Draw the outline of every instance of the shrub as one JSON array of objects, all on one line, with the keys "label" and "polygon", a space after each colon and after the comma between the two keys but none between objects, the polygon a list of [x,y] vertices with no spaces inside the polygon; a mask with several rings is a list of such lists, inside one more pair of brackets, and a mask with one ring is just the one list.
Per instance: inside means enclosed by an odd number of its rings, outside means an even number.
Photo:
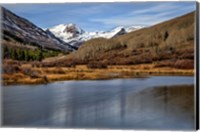
[{"label": "shrub", "polygon": [[175,62],[170,60],[165,60],[167,61],[161,61],[156,63],[154,67],[173,67]]},{"label": "shrub", "polygon": [[178,57],[181,59],[194,59],[194,53],[189,53],[187,52],[182,54]]},{"label": "shrub", "polygon": [[42,62],[41,65],[43,67],[52,67],[56,66],[56,62]]},{"label": "shrub", "polygon": [[31,77],[32,78],[39,78],[40,76],[38,72],[36,71],[31,70],[31,68],[21,68],[20,70],[23,74]]},{"label": "shrub", "polygon": [[167,31],[163,34],[163,40],[166,41],[166,39],[167,39],[169,35]]},{"label": "shrub", "polygon": [[29,76],[32,78],[39,78],[40,76],[38,72],[34,71],[33,70]]},{"label": "shrub", "polygon": [[34,61],[31,63],[32,67],[41,67],[42,66],[41,62],[37,61]]},{"label": "shrub", "polygon": [[5,73],[9,74],[16,73],[20,71],[19,65],[15,64],[11,65],[7,64],[3,64],[2,68],[2,72]]},{"label": "shrub", "polygon": [[55,73],[61,74],[65,74],[65,72],[62,68],[58,67],[57,67],[55,71]]},{"label": "shrub", "polygon": [[182,69],[193,69],[194,67],[194,60],[186,59],[182,60],[177,60],[174,65],[175,68]]},{"label": "shrub", "polygon": [[3,60],[3,64],[12,65],[16,65],[20,66],[20,62],[15,60],[8,59],[4,59],[6,60]]},{"label": "shrub", "polygon": [[104,64],[100,62],[91,62],[87,64],[87,67],[90,68],[95,68],[102,69],[107,68],[107,65]]}]

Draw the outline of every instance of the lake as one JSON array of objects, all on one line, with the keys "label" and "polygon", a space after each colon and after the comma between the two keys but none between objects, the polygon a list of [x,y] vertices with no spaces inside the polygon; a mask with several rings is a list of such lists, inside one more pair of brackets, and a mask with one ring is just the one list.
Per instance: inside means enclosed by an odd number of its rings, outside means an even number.
[{"label": "lake", "polygon": [[26,85],[4,86],[2,90],[3,94],[3,126],[28,127],[78,128],[93,128],[126,129],[150,129],[157,130],[155,129],[178,130],[195,130],[194,113],[194,77],[190,76],[153,76],[148,78],[128,79],[100,80],[102,81],[63,81],[46,84],[36,85]]}]

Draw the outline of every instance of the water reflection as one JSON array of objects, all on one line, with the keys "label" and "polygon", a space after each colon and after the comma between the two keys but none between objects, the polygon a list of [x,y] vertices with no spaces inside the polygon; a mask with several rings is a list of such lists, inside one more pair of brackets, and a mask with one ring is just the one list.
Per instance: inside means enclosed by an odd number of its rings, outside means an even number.
[{"label": "water reflection", "polygon": [[[13,86],[5,87],[3,91],[4,92],[3,97],[3,124],[6,126],[25,126],[58,127],[73,127],[106,128],[123,128],[146,129],[194,129],[194,92],[193,77],[176,77],[176,80],[169,82],[170,78],[165,77],[161,79],[158,77],[154,77],[149,79],[127,79],[104,81],[85,81],[75,82],[61,83],[55,83],[46,85],[28,86]],[[154,83],[159,80],[163,83]],[[178,86],[169,86],[172,85],[180,85]]]}]

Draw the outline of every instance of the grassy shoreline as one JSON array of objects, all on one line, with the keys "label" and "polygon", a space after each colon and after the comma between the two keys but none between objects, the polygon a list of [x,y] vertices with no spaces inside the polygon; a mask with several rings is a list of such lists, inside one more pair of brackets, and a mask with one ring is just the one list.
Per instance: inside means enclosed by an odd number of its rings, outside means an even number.
[{"label": "grassy shoreline", "polygon": [[130,65],[120,65],[108,66],[108,68],[102,69],[91,69],[84,65],[79,65],[75,67],[31,67],[31,65],[25,65],[20,66],[27,69],[31,69],[31,72],[35,74],[34,76],[30,76],[20,72],[9,74],[2,74],[3,85],[27,84],[43,84],[57,81],[78,80],[104,80],[120,78],[135,78],[153,76],[169,76],[167,75],[174,76],[172,75],[177,76],[175,75],[182,76],[193,76],[194,74],[194,69],[178,69],[167,67],[156,68],[153,64]]}]

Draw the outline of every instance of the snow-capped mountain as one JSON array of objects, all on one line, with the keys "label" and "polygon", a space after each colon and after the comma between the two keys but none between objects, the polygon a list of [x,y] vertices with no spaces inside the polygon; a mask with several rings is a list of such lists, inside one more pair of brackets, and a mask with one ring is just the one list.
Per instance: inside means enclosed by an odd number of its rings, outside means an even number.
[{"label": "snow-capped mountain", "polygon": [[55,36],[59,38],[67,43],[76,47],[78,47],[85,41],[95,38],[104,37],[102,38],[107,38],[107,39],[111,38],[128,33],[139,29],[143,28],[143,26],[134,26],[126,27],[120,26],[113,29],[109,31],[103,31],[93,32],[89,32],[85,31],[79,27],[75,24],[69,23],[71,24],[62,24],[55,26],[51,28],[48,28],[46,31],[50,32],[55,35]]},{"label": "snow-capped mountain", "polygon": [[66,42],[68,42],[69,39],[72,39],[77,37],[85,33],[83,30],[74,24],[70,23],[71,24],[61,24],[56,26],[52,28],[47,29],[47,31],[49,31],[53,33],[55,35],[61,39]]}]

